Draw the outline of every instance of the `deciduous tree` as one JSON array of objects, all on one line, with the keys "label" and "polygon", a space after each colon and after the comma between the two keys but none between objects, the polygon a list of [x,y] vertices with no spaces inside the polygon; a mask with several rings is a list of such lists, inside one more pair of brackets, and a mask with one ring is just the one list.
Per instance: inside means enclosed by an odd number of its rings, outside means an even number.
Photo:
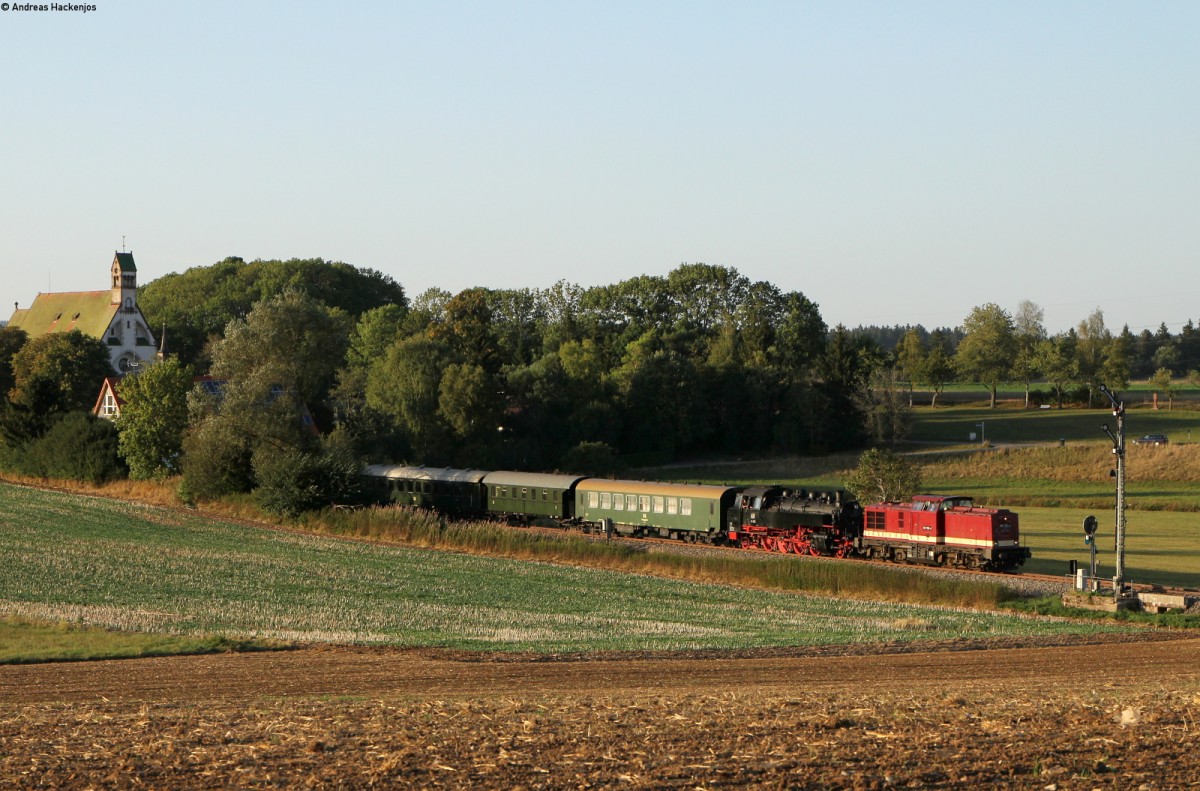
[{"label": "deciduous tree", "polygon": [[1000,383],[1010,380],[1013,375],[1013,365],[1017,350],[1014,325],[1011,316],[995,303],[975,307],[964,321],[965,335],[959,345],[956,355],[956,367],[967,380],[986,385],[990,396],[989,407],[996,408],[996,392]]},{"label": "deciduous tree", "polygon": [[116,424],[119,435],[119,450],[129,468],[131,478],[144,479],[179,471],[183,437],[188,425],[188,395],[193,385],[192,370],[175,358],[168,359],[146,367],[137,374],[126,376],[119,385],[119,393],[124,402]]},{"label": "deciduous tree", "polygon": [[846,488],[863,504],[882,502],[901,502],[909,500],[923,485],[919,466],[886,450],[871,449],[864,452],[860,457],[858,466],[845,483]]}]

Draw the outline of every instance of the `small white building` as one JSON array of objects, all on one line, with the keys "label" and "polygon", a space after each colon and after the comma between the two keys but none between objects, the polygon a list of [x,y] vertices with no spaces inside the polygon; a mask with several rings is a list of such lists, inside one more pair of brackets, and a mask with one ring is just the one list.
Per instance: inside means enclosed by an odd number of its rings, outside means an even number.
[{"label": "small white building", "polygon": [[132,253],[116,252],[110,270],[112,287],[102,291],[39,293],[30,308],[22,309],[15,305],[8,326],[21,328],[32,338],[51,333],[78,330],[103,341],[108,345],[113,369],[122,374],[135,369],[138,364],[155,361],[157,350],[156,341],[136,301],[136,268]]}]

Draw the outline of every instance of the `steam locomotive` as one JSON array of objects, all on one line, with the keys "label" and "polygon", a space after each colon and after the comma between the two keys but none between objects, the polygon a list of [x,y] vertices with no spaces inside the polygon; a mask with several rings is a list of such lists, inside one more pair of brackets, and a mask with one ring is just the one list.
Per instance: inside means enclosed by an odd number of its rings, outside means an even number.
[{"label": "steam locomotive", "polygon": [[541,524],[630,537],[657,537],[792,554],[843,558],[849,557],[986,570],[1009,570],[1024,564],[1031,552],[1020,544],[1018,515],[1006,509],[975,507],[970,497],[919,495],[906,503],[884,502],[863,507],[844,491],[812,491],[772,485],[731,486],[604,479],[573,475],[373,465],[364,470],[365,491],[372,502],[433,509],[456,516],[502,520],[516,524]]}]

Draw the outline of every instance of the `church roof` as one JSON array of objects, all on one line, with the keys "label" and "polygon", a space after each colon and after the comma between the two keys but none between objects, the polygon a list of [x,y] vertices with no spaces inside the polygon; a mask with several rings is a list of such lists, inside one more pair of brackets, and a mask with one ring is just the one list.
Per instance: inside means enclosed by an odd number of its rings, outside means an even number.
[{"label": "church roof", "polygon": [[22,328],[31,337],[56,332],[67,332],[75,328],[89,336],[102,338],[116,312],[120,306],[112,303],[112,291],[40,293],[29,308],[15,310],[8,325]]},{"label": "church roof", "polygon": [[121,272],[137,272],[132,253],[128,252],[117,252],[115,255],[115,260],[119,266]]}]

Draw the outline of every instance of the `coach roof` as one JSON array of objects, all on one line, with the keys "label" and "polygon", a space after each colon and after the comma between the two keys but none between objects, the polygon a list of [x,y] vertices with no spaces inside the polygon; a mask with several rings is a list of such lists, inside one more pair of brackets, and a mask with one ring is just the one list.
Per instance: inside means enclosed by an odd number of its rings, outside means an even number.
[{"label": "coach roof", "polygon": [[553,489],[569,489],[587,476],[556,474],[547,474],[507,471],[488,472],[482,480],[487,485],[513,486],[534,488]]},{"label": "coach roof", "polygon": [[411,480],[424,480],[442,482],[457,482],[478,483],[488,474],[486,471],[445,468],[435,468],[383,465],[368,465],[365,470],[365,474],[372,477],[378,477]]},{"label": "coach roof", "polygon": [[591,478],[579,482],[576,487],[576,492],[617,492],[625,494],[650,495],[657,495],[675,497],[691,497],[719,499],[724,495],[737,489],[738,487],[680,483],[618,480]]}]

